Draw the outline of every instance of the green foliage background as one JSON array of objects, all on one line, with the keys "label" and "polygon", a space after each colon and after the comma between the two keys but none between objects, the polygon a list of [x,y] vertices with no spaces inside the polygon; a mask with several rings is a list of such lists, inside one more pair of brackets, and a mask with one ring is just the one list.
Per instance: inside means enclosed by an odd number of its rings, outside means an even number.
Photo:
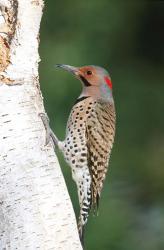
[{"label": "green foliage background", "polygon": [[[164,1],[126,1],[88,0],[78,1],[72,0],[68,1],[46,0],[41,27],[41,35],[40,54],[41,58],[40,69],[40,76],[41,86],[47,111],[51,121],[51,126],[60,139],[64,138],[66,122],[71,108],[81,89],[80,83],[66,72],[54,68],[55,63],[62,63],[76,66],[80,66],[93,64],[102,66],[108,70],[112,77],[115,102],[117,113],[117,128],[115,142],[110,163],[110,168],[105,183],[100,203],[99,216],[95,217],[91,215],[86,229],[86,250],[164,250],[164,244],[164,130],[164,26]],[[70,168],[65,163],[62,156],[58,154],[67,185],[77,214],[78,214],[78,206],[76,188],[71,176]]]}]

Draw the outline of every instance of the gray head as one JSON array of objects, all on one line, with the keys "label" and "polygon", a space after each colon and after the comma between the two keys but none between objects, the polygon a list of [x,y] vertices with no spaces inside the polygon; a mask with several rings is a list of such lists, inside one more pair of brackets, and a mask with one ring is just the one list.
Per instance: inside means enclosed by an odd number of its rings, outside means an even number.
[{"label": "gray head", "polygon": [[81,96],[87,96],[89,95],[95,97],[95,98],[110,99],[112,98],[112,84],[110,76],[108,72],[103,68],[98,66],[94,66],[90,65],[91,66],[75,67],[67,65],[59,64],[58,63],[57,67],[63,68],[63,69],[72,73],[75,77],[81,81],[83,86],[83,90]]}]

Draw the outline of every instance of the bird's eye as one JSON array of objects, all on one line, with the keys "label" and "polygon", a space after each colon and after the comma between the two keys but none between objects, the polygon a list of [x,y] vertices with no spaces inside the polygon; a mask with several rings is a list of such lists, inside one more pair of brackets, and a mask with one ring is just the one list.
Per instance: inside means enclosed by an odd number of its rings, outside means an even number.
[{"label": "bird's eye", "polygon": [[86,75],[92,75],[92,71],[88,70],[86,73],[88,74]]}]

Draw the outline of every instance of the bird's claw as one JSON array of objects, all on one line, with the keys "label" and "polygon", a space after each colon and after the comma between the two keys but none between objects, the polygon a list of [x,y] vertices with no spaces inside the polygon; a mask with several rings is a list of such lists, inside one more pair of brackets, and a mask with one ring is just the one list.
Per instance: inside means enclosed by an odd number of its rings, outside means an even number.
[{"label": "bird's claw", "polygon": [[46,132],[45,145],[46,147],[49,143],[51,139],[51,130],[49,124],[49,119],[46,113],[39,113],[39,115],[41,118],[44,125]]},{"label": "bird's claw", "polygon": [[54,148],[55,148],[56,145],[58,145],[58,140],[57,138],[51,129],[49,125],[49,119],[46,113],[39,113],[39,115],[41,118],[44,125],[46,131],[46,135],[45,146],[47,146],[51,140],[52,140]]}]

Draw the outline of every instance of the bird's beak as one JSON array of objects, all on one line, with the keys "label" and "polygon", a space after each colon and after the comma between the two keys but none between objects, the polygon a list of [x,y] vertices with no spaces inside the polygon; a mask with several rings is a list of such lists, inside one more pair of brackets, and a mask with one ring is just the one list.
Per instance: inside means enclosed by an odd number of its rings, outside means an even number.
[{"label": "bird's beak", "polygon": [[63,69],[69,72],[70,72],[75,75],[78,76],[79,72],[78,68],[68,65],[62,64],[56,64],[55,66]]}]

